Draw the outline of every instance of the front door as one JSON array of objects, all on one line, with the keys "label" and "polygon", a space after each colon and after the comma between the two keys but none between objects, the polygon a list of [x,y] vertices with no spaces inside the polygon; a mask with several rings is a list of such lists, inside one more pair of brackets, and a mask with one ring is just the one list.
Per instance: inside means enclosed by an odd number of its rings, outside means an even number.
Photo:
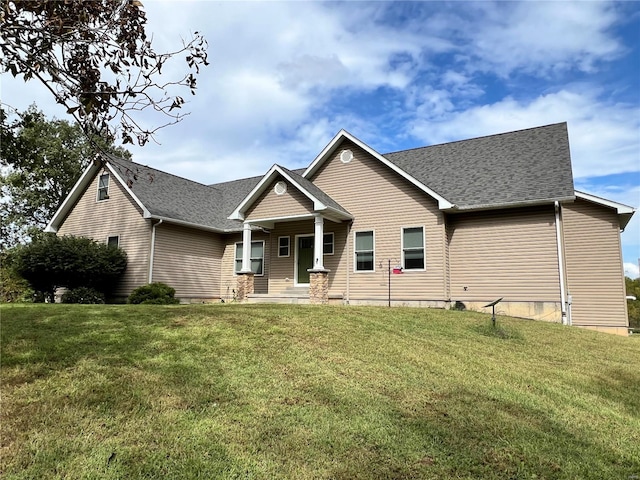
[{"label": "front door", "polygon": [[314,236],[301,236],[297,238],[297,244],[296,253],[297,257],[296,262],[297,271],[296,276],[296,283],[299,285],[308,285],[310,282],[310,273],[307,271],[313,267],[314,245]]}]

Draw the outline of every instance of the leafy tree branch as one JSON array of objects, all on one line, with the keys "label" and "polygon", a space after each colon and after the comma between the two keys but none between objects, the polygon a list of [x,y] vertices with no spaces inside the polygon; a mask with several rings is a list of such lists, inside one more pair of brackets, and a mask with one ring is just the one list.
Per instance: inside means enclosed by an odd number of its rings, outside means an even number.
[{"label": "leafy tree branch", "polygon": [[62,120],[49,120],[33,105],[24,112],[9,116],[0,108],[0,228],[0,250],[8,248],[40,234],[64,200],[86,167],[102,152],[130,159],[130,153],[121,147],[116,147],[99,137],[88,137],[78,125]]},{"label": "leafy tree branch", "polygon": [[[0,14],[0,69],[26,81],[36,80],[42,83],[79,123],[87,134],[120,139],[124,143],[146,144],[159,129],[180,121],[186,114],[181,111],[185,98],[173,94],[174,87],[186,88],[194,95],[196,90],[196,76],[207,63],[207,42],[201,34],[196,32],[178,48],[171,52],[157,53],[145,31],[147,18],[139,0],[99,0],[93,1],[71,0],[2,0]],[[163,69],[170,59],[183,56],[188,70],[181,78],[159,81]],[[164,121],[158,127],[147,127],[134,117],[135,113],[148,109],[160,113]]]}]

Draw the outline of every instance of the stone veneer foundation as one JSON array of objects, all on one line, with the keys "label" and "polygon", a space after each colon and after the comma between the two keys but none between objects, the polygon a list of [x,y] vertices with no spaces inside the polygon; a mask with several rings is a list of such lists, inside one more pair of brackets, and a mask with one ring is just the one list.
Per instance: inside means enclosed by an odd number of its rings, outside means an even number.
[{"label": "stone veneer foundation", "polygon": [[236,300],[239,302],[243,302],[247,300],[248,296],[254,292],[254,273],[238,273],[237,281]]},{"label": "stone veneer foundation", "polygon": [[309,302],[312,304],[329,304],[329,282],[328,278],[329,270],[309,270],[310,275]]}]

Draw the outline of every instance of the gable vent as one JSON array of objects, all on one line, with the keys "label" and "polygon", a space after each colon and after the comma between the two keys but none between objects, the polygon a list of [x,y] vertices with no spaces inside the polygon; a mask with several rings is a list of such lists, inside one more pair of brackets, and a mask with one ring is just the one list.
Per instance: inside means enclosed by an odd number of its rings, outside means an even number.
[{"label": "gable vent", "polygon": [[342,163],[349,163],[354,157],[352,151],[348,149],[346,149],[342,151],[340,155],[340,159]]},{"label": "gable vent", "polygon": [[284,181],[280,181],[275,184],[274,188],[274,192],[278,195],[282,195],[286,193],[287,189],[287,185]]}]

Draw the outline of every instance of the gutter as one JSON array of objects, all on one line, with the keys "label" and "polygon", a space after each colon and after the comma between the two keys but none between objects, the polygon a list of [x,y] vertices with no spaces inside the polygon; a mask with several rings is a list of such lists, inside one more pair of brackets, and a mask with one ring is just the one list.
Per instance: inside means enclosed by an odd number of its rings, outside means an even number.
[{"label": "gutter", "polygon": [[152,228],[151,245],[150,256],[149,267],[149,271],[148,282],[149,284],[153,282],[153,273],[154,259],[155,247],[156,231],[156,227],[163,223],[163,219],[160,219],[157,223],[153,224]]},{"label": "gutter", "polygon": [[176,225],[192,228],[199,230],[212,232],[221,234],[228,233],[232,233],[241,232],[243,229],[222,229],[205,225],[198,224],[186,221],[175,219],[169,217],[150,214],[148,215],[144,215],[143,218],[147,219],[164,221],[164,222]]},{"label": "gutter", "polygon": [[561,230],[560,220],[561,222],[560,213],[560,203],[557,201],[554,202],[555,216],[556,237],[557,245],[558,263],[559,269],[560,285],[561,301],[562,323],[564,325],[571,325],[571,319],[567,316],[566,303],[566,292],[564,268],[564,263]]},{"label": "gutter", "polygon": [[576,196],[570,196],[566,197],[561,197],[554,199],[543,199],[496,204],[485,204],[466,206],[453,205],[455,206],[446,210],[449,213],[461,213],[492,210],[500,210],[516,208],[550,205],[551,203],[566,202],[564,201],[571,202],[575,201]]}]

